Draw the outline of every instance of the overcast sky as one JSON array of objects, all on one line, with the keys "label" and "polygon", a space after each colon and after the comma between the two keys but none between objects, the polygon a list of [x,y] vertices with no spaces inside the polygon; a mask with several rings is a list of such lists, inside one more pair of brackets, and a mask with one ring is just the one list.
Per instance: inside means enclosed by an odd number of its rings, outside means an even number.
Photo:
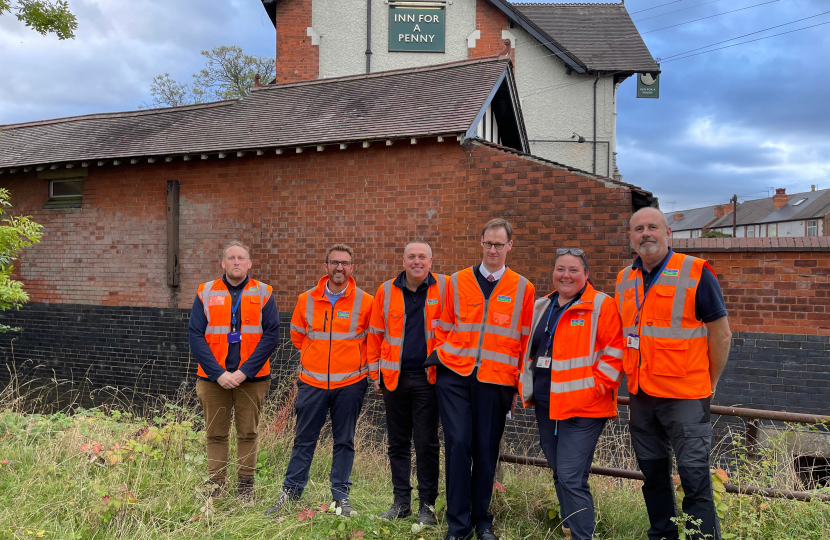
[{"label": "overcast sky", "polygon": [[[725,202],[736,192],[741,200],[763,197],[774,187],[786,187],[788,194],[830,185],[830,24],[679,60],[674,55],[778,25],[830,11],[830,0],[626,0],[626,5],[652,54],[662,60],[661,99],[636,99],[636,79],[630,78],[618,90],[618,165],[626,181],[656,193],[665,212]],[[150,100],[149,87],[154,76],[165,72],[184,82],[204,64],[199,51],[222,45],[237,45],[252,55],[274,56],[275,32],[258,0],[136,0],[129,2],[109,0],[68,0],[79,24],[75,40],[62,41],[34,33],[10,15],[0,16],[0,124],[101,112],[131,110]],[[830,13],[716,45],[721,47],[830,21]],[[722,15],[670,28],[662,28],[717,14]]]}]

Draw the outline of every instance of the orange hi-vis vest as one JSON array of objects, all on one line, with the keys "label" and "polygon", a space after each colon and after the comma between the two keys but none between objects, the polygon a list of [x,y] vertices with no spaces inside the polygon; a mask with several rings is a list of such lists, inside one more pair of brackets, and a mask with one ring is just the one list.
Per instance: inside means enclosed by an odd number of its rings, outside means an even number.
[{"label": "orange hi-vis vest", "polygon": [[[374,298],[368,340],[370,362],[378,362],[385,387],[392,392],[396,389],[401,368],[400,359],[404,344],[404,333],[406,326],[406,315],[402,290],[393,284],[394,279],[385,282],[379,288]],[[430,274],[436,282],[429,286],[424,311],[425,320],[424,324],[428,356],[435,348],[435,328],[438,324],[442,313],[448,278],[444,275]],[[435,366],[428,367],[428,378],[431,383],[435,383]]]},{"label": "orange hi-vis vest", "polygon": [[367,364],[367,349],[366,342],[373,297],[357,287],[355,281],[350,276],[345,294],[332,305],[324,292],[329,277],[325,276],[319,280],[316,287],[300,295],[291,320],[290,333],[292,342],[301,352],[299,380],[317,388],[334,389],[347,386],[363,380],[370,371],[377,372],[377,364],[371,365]]},{"label": "orange hi-vis vest", "polygon": [[[706,325],[695,317],[695,302],[698,287],[704,267],[711,268],[705,260],[673,252],[661,274],[655,277],[645,298],[642,271],[629,266],[618,274],[616,286],[615,299],[620,311],[625,339],[631,334],[639,336],[639,349],[625,347],[623,358],[623,366],[627,377],[629,392],[635,395],[640,387],[651,396],[684,399],[700,399],[711,395],[708,349],[708,333]],[[638,317],[638,300],[641,308]]]},{"label": "orange hi-vis vest", "polygon": [[521,362],[528,344],[533,311],[535,288],[527,279],[508,268],[486,301],[474,274],[473,267],[468,267],[452,275],[446,295],[444,309],[436,330],[437,354],[443,365],[463,376],[469,376],[478,365],[477,379],[483,382],[516,387],[521,369]]},{"label": "orange hi-vis vest", "polygon": [[[551,351],[550,419],[563,420],[575,417],[603,418],[617,416],[617,402],[614,390],[618,387],[622,379],[623,343],[620,316],[612,299],[588,284],[579,301],[565,310],[560,317],[554,335]],[[528,361],[530,347],[528,347],[520,380],[520,392],[525,406],[532,404],[534,387],[534,365]],[[531,337],[535,332],[538,325],[545,325],[546,321],[542,319],[552,300],[552,294],[535,301]],[[539,351],[539,356],[546,355],[546,351]],[[542,346],[546,345],[547,336]]]},{"label": "orange hi-vis vest", "polygon": [[[232,306],[230,292],[222,279],[200,284],[197,294],[204,306],[204,311],[208,322],[205,332],[205,339],[219,365],[224,369],[228,351],[227,335],[230,331]],[[246,362],[260,341],[263,331],[261,324],[262,309],[272,294],[272,287],[250,278],[241,295],[239,311],[240,325],[237,329],[241,332],[240,355],[240,367]],[[255,377],[270,375],[270,364],[267,360]],[[200,364],[196,370],[199,377],[208,378]]]}]

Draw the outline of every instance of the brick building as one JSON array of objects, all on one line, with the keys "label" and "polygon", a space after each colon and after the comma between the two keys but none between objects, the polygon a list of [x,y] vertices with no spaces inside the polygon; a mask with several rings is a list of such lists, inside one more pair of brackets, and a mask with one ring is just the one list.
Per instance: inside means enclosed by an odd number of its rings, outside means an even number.
[{"label": "brick building", "polygon": [[[369,292],[400,271],[401,250],[406,241],[421,236],[434,246],[436,271],[450,273],[480,260],[480,225],[495,216],[511,219],[517,231],[510,265],[535,282],[540,293],[551,289],[550,268],[555,247],[581,245],[591,257],[593,276],[601,290],[612,291],[616,271],[631,260],[625,231],[631,211],[654,201],[650,194],[628,184],[569,168],[525,153],[527,139],[509,58],[493,57],[445,65],[262,87],[242,100],[156,110],[94,115],[0,126],[0,187],[10,189],[15,213],[29,215],[44,226],[43,242],[27,250],[15,268],[31,299],[20,311],[3,313],[3,321],[23,327],[22,334],[0,336],[0,363],[24,377],[36,375],[132,388],[137,392],[172,394],[193,381],[195,371],[187,345],[186,321],[198,283],[219,277],[219,252],[226,241],[237,238],[252,246],[253,277],[273,285],[281,314],[291,313],[296,297],[320,278],[326,247],[339,240],[355,247],[355,279]],[[487,113],[497,118],[502,146],[475,136]]]}]

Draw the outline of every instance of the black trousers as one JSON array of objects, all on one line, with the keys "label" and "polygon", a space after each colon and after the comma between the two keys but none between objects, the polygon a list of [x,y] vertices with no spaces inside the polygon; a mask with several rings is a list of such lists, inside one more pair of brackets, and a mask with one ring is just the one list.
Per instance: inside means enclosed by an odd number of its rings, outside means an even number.
[{"label": "black trousers", "polygon": [[699,534],[686,534],[687,539],[721,540],[720,527],[714,504],[709,462],[712,442],[712,427],[710,421],[710,398],[698,399],[678,399],[652,397],[641,390],[630,396],[630,426],[632,442],[640,469],[646,478],[642,489],[651,526],[647,534],[650,540],[675,540],[679,538],[678,527],[671,519],[677,516],[672,479],[671,452],[673,448],[684,495],[682,507],[685,514],[695,520],[700,520]]},{"label": "black trousers", "polygon": [[394,502],[410,504],[412,487],[410,483],[411,469],[411,453],[413,438],[415,450],[419,500],[434,506],[438,493],[440,444],[438,437],[438,405],[435,388],[428,380],[426,371],[413,374],[399,374],[397,388],[392,392],[382,385],[385,407],[388,438],[388,455],[391,467]]},{"label": "black trousers", "polygon": [[489,510],[500,443],[504,430],[507,413],[510,409],[516,388],[485,383],[477,380],[477,369],[469,376],[463,377],[443,366],[438,366],[436,390],[438,397],[440,417],[444,429],[448,535],[464,538],[473,528],[477,531],[493,528],[493,517]]}]

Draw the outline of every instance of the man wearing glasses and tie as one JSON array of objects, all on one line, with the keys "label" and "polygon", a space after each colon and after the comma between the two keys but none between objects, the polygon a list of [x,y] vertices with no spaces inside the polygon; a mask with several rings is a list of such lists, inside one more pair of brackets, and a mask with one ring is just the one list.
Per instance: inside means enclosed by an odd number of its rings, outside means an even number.
[{"label": "man wearing glasses and tie", "polygon": [[437,365],[436,387],[445,440],[447,511],[448,530],[445,540],[471,540],[474,530],[480,540],[497,540],[493,530],[493,517],[489,510],[497,461],[507,413],[514,404],[521,365],[529,339],[535,291],[534,284],[505,266],[506,256],[512,248],[512,225],[504,219],[493,219],[483,227],[481,242],[483,253],[482,262],[452,275],[447,289],[442,316],[435,331],[436,348],[427,361],[427,365]]},{"label": "man wearing glasses and tie", "polygon": [[328,250],[325,261],[326,275],[319,280],[316,287],[300,295],[292,317],[290,333],[293,345],[301,351],[300,370],[295,408],[297,414],[294,444],[281,491],[277,501],[265,511],[267,515],[283,510],[290,510],[290,502],[299,499],[309,479],[309,472],[319,435],[328,415],[332,420],[333,453],[330,477],[332,497],[338,514],[349,516],[355,511],[349,501],[350,477],[354,459],[354,439],[356,423],[367,389],[366,377],[372,371],[372,377],[377,378],[378,363],[368,365],[366,337],[368,332],[373,297],[358,288],[351,275],[354,269],[352,247],[337,243]]}]

